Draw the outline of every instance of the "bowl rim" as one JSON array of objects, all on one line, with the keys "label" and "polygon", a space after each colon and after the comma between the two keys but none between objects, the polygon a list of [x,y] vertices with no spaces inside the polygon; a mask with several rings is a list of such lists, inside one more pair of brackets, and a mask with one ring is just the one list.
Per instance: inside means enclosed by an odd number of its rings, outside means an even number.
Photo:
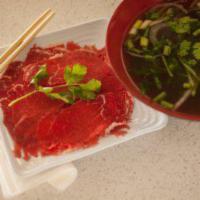
[{"label": "bowl rim", "polygon": [[[126,7],[126,3],[131,1],[129,0],[123,0],[116,9],[109,22],[106,35],[106,47],[108,58],[111,64],[111,66],[115,74],[122,83],[132,95],[147,105],[161,112],[174,117],[187,120],[200,121],[200,115],[194,115],[180,112],[171,110],[164,108],[157,103],[154,102],[150,97],[143,95],[134,82],[131,78],[126,69],[126,66],[124,62],[122,48],[123,50],[123,43],[127,34],[127,32],[132,24],[136,17],[132,17],[132,21],[128,22],[126,26],[125,30],[118,31],[116,32],[112,32],[113,28],[117,25],[117,26],[122,28],[122,26],[116,22],[120,22],[119,18],[119,12],[123,13],[123,8]],[[120,57],[120,62],[118,62],[118,66],[124,71],[123,78],[121,78],[121,74],[113,67],[115,65],[115,61],[116,57]],[[115,41],[120,49],[117,50],[117,55],[112,53],[111,43],[111,39]],[[141,13],[145,11],[145,10],[150,8],[154,5],[151,5],[142,10]],[[163,2],[159,0],[155,0],[155,5],[159,3]],[[116,35],[119,40],[115,40]],[[132,2],[137,3],[137,0]]]}]

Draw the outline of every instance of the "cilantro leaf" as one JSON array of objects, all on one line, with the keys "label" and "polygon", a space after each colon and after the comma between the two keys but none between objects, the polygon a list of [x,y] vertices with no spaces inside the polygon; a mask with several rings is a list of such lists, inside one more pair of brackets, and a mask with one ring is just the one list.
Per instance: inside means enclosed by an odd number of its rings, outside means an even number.
[{"label": "cilantro leaf", "polygon": [[94,100],[96,97],[96,93],[91,91],[84,90],[81,92],[80,99],[85,100]]},{"label": "cilantro leaf", "polygon": [[86,83],[82,84],[80,84],[81,89],[94,92],[99,91],[101,87],[101,82],[95,79],[92,79]]},{"label": "cilantro leaf", "polygon": [[70,85],[69,90],[71,93],[73,100],[77,100],[75,99],[80,98],[82,90],[81,92],[81,90],[80,86],[71,86]]},{"label": "cilantro leaf", "polygon": [[82,84],[80,84],[81,91],[80,98],[84,100],[92,100],[96,98],[96,92],[98,92],[100,90],[101,86],[101,82],[95,79],[92,79],[86,83]]},{"label": "cilantro leaf", "polygon": [[178,55],[182,57],[184,57],[188,55],[191,48],[191,42],[187,40],[183,40],[180,45],[178,52]]},{"label": "cilantro leaf", "polygon": [[175,20],[171,21],[168,23],[170,27],[171,27],[173,31],[179,34],[181,34],[190,33],[191,31],[191,24],[194,22],[196,22],[196,19],[191,18],[188,16],[180,18],[179,18]]},{"label": "cilantro leaf", "polygon": [[39,82],[41,80],[48,77],[48,73],[46,67],[46,65],[42,65],[42,67],[41,65],[38,71],[33,77],[31,81],[31,85],[32,84],[36,87],[34,88],[38,88]]},{"label": "cilantro leaf", "polygon": [[78,83],[82,80],[83,80],[84,77],[87,73],[87,67],[83,65],[77,64],[76,64],[72,66],[74,67],[72,68],[71,68],[68,66],[65,68],[64,77],[65,80],[68,85],[72,85],[73,84]]},{"label": "cilantro leaf", "polygon": [[[23,96],[16,99],[8,105],[12,106],[18,102],[38,92],[44,93],[46,95],[52,99],[59,100],[60,100],[68,104],[72,104],[78,99],[87,100],[91,100],[96,98],[96,93],[100,91],[101,86],[101,82],[95,79],[91,79],[86,83],[79,83],[84,77],[87,73],[87,67],[83,65],[77,64],[75,64],[71,69],[68,65],[65,69],[64,76],[64,78],[66,82],[65,84],[52,87],[44,87],[38,84],[41,79],[48,77],[48,72],[47,74],[46,66],[41,66],[39,70],[33,78],[31,82],[35,86],[35,90]],[[53,93],[54,89],[63,89],[63,91],[61,92],[54,92]]]},{"label": "cilantro leaf", "polygon": [[172,72],[180,70],[179,69],[179,65],[178,60],[174,57],[173,57],[169,59],[169,68]]},{"label": "cilantro leaf", "polygon": [[198,42],[194,44],[193,47],[193,55],[195,59],[200,60],[200,42]]},{"label": "cilantro leaf", "polygon": [[64,74],[64,79],[67,83],[68,82],[71,76],[72,70],[68,65],[65,69]]}]

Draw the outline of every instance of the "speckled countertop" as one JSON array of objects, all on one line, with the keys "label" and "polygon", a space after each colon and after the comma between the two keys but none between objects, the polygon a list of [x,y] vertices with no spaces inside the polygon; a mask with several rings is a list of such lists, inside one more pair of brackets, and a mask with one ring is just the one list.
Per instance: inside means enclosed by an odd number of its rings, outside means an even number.
[{"label": "speckled countertop", "polygon": [[[79,172],[79,177],[65,192],[59,193],[52,188],[45,184],[14,199],[15,200],[113,200],[200,200],[200,123],[184,121],[170,118],[168,126],[164,130],[144,136],[94,155],[83,159],[74,163]],[[23,0],[0,0],[0,47],[8,44],[18,35],[44,10],[48,7],[52,8],[56,11],[56,15],[52,21],[45,29],[42,33],[55,30],[92,19],[111,15],[116,6],[120,3],[120,0]],[[3,199],[0,193],[0,199]]]}]

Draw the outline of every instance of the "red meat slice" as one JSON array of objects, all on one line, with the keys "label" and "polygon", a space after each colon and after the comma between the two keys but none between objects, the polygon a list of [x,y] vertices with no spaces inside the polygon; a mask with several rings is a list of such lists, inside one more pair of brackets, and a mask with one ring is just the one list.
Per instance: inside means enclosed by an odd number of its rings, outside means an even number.
[{"label": "red meat slice", "polygon": [[36,46],[36,45],[31,48],[24,63],[24,65],[29,65],[27,64],[42,62],[50,58],[56,56],[54,55],[59,54],[64,55],[62,54],[66,53],[66,49],[64,45],[62,44],[60,45],[54,46],[47,48],[43,48]]},{"label": "red meat slice", "polygon": [[81,46],[76,43],[75,43],[72,41],[68,42],[67,43],[67,50],[72,51],[79,49],[81,49]]},{"label": "red meat slice", "polygon": [[47,62],[48,70],[50,77],[47,85],[51,86],[52,85],[56,85],[63,84],[64,80],[63,75],[65,67],[68,65],[72,67],[75,64],[81,64],[87,66],[87,70],[88,70],[87,74],[85,77],[84,81],[88,81],[92,78],[98,79],[98,80],[102,81],[102,93],[112,91],[121,90],[125,88],[122,86],[114,75],[112,71],[109,66],[93,53],[85,51],[84,51],[77,50],[72,52],[68,53],[62,58],[57,59],[53,60]]},{"label": "red meat slice", "polygon": [[37,147],[37,140],[35,139],[36,129],[38,121],[41,117],[47,113],[50,113],[60,109],[63,105],[64,103],[60,101],[54,100],[49,99],[48,97],[41,93],[37,93],[23,100],[12,107],[11,110],[12,115],[9,115],[11,114],[5,116],[5,120],[9,121],[11,117],[12,119],[12,136],[15,141],[21,148],[26,149],[25,159],[26,158],[30,157],[28,155],[30,154],[35,155],[37,150],[36,145]]},{"label": "red meat slice", "polygon": [[[114,123],[116,124],[113,128],[121,127],[125,128],[125,124],[126,125],[132,111],[132,104],[127,104],[132,98],[124,91],[120,92],[116,95],[112,93],[108,93],[104,95],[100,95],[96,100],[90,102],[80,101],[73,105],[67,108],[62,109],[60,113],[56,115],[51,113],[42,118],[41,119],[38,125],[37,136],[40,143],[40,149],[42,154],[45,155],[57,154],[65,150],[70,150],[86,146],[89,146],[97,143],[98,139],[106,134],[106,130]],[[110,127],[110,132],[112,129]]]},{"label": "red meat slice", "polygon": [[[89,57],[90,60],[91,55],[93,58],[95,53],[96,55],[96,60],[98,56],[99,57],[102,63],[102,61],[104,61],[106,56],[105,49],[101,49],[99,50],[95,48],[97,47],[91,46],[86,46],[82,48],[80,46],[73,42],[68,42],[67,44],[67,48],[66,50],[64,46],[65,45],[59,45],[52,47],[47,48],[43,48],[35,46],[31,49],[25,61],[21,67],[18,63],[17,61],[17,63],[20,67],[19,73],[12,73],[13,75],[15,74],[18,79],[18,83],[22,82],[26,84],[29,84],[31,79],[33,76],[38,70],[39,66],[45,64],[50,65],[49,70],[50,73],[56,77],[54,77],[49,78],[52,79],[53,80],[52,84],[59,84],[64,81],[63,80],[63,71],[66,66],[67,62],[72,65],[83,61],[81,60],[85,60],[87,65],[87,61]],[[73,55],[66,53],[67,49],[72,51],[72,50],[75,51]],[[9,68],[13,70],[15,67],[16,63],[13,63]],[[62,64],[61,66],[59,63],[60,61]],[[86,56],[86,58],[85,59],[82,57]],[[93,62],[96,64],[97,61]],[[101,65],[100,62],[99,65]],[[51,80],[50,81],[51,84]]]},{"label": "red meat slice", "polygon": [[14,82],[18,79],[20,67],[22,66],[22,62],[15,62],[11,63],[9,67],[5,73],[4,74],[2,78],[1,76],[0,83],[0,104],[4,99],[5,101],[6,95],[7,97],[7,92],[12,86]]},{"label": "red meat slice", "polygon": [[[98,49],[94,46],[86,46],[82,47],[72,42],[67,44],[66,48],[62,45],[47,48],[43,48],[34,46],[30,51],[24,63],[20,62],[16,62],[10,65],[9,68],[0,80],[1,87],[0,90],[0,101],[4,114],[4,122],[8,129],[15,143],[15,155],[18,157],[23,157],[28,160],[31,156],[37,156],[39,152],[45,155],[50,155],[60,153],[64,151],[92,145],[97,143],[99,138],[107,134],[115,134],[117,135],[124,134],[124,129],[128,129],[128,123],[132,109],[132,99],[113,73],[109,66],[109,62],[107,58],[105,49]],[[45,86],[51,86],[63,84],[64,80],[63,76],[65,67],[68,66],[72,67],[75,63],[87,66],[88,72],[84,80],[85,82],[93,78],[100,80],[102,83],[102,88],[97,99],[90,101],[79,101],[72,105],[67,105],[60,101],[50,99],[42,93],[36,93],[23,100],[12,107],[8,107],[9,102],[33,90],[35,88],[29,83],[42,64],[46,64],[49,75],[49,78],[40,82]]]},{"label": "red meat slice", "polygon": [[30,81],[33,76],[38,70],[39,66],[45,64],[46,61],[49,60],[62,57],[67,51],[67,50],[63,44],[59,45],[46,48],[42,48],[37,46],[33,46],[30,50],[26,59],[24,63],[23,62],[22,72],[22,76],[19,78],[26,84],[30,83]]},{"label": "red meat slice", "polygon": [[[23,66],[22,72],[22,76],[21,81],[22,79],[25,84],[29,84],[32,78],[37,72],[39,68],[40,65],[45,64],[46,64],[48,72],[50,77],[48,82],[44,82],[44,85],[48,86],[52,86],[62,84],[64,83],[64,80],[63,75],[65,67],[68,65],[72,67],[75,64],[79,64],[86,65],[88,68],[88,73],[86,77],[85,76],[85,81],[86,81],[92,77],[100,80],[104,79],[105,83],[107,82],[109,83],[102,88],[107,90],[104,91],[109,91],[109,86],[112,81],[117,82],[119,82],[118,81],[109,67],[105,62],[105,49],[99,50],[100,51],[97,50],[93,47],[91,47],[92,51],[88,51],[89,47],[85,47],[86,51],[83,47],[82,49],[77,45],[71,42],[72,43],[68,43],[68,48],[74,49],[72,52],[72,50],[61,57],[56,57],[51,59],[47,59],[39,62],[38,63],[34,63]],[[77,47],[73,47],[73,45],[76,45]],[[114,86],[117,84],[113,84]]]}]

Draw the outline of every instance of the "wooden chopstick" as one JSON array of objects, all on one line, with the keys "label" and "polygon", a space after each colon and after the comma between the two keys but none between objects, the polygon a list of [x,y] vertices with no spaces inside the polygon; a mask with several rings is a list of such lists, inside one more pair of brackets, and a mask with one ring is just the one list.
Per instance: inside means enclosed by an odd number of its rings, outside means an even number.
[{"label": "wooden chopstick", "polygon": [[8,49],[0,56],[0,63],[2,63],[20,44],[27,36],[38,24],[42,19],[44,19],[45,16],[47,16],[47,14],[51,12],[51,9],[47,9],[44,13],[33,22],[32,25],[27,28],[22,34],[23,35],[20,35],[18,39],[12,43]]},{"label": "wooden chopstick", "polygon": [[7,67],[20,52],[28,45],[39,32],[47,23],[53,16],[55,13],[50,9],[49,9],[43,13],[37,20],[35,20],[31,26],[27,28],[25,32],[14,42],[12,44],[0,58],[0,74],[4,73]]}]

